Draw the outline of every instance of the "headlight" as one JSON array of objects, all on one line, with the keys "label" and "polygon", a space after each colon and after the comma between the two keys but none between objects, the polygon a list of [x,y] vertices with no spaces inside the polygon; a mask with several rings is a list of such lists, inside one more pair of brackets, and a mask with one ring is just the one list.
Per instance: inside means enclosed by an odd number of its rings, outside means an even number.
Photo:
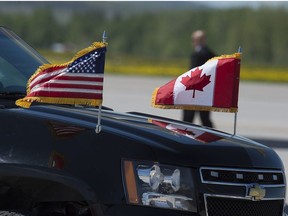
[{"label": "headlight", "polygon": [[147,162],[129,161],[125,160],[123,163],[123,179],[125,183],[125,188],[127,201],[131,204],[145,205],[147,206],[165,208],[180,210],[191,211],[196,212],[196,204],[194,194],[194,186],[190,169],[186,168],[160,164],[151,162],[152,163]]}]

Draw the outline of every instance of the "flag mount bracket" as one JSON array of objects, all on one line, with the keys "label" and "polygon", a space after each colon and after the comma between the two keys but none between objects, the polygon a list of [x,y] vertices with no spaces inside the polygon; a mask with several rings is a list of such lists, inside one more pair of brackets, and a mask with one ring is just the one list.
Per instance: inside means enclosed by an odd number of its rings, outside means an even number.
[{"label": "flag mount bracket", "polygon": [[95,129],[95,133],[98,134],[100,133],[102,128],[101,125],[101,117],[102,105],[99,105],[98,116],[98,121]]}]

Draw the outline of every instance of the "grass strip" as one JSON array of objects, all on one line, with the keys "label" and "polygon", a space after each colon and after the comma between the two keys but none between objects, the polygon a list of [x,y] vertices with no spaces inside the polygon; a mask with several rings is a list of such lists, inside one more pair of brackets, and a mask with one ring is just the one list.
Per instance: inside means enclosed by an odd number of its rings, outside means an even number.
[{"label": "grass strip", "polygon": [[[105,71],[112,74],[135,75],[160,76],[165,76],[176,77],[188,70],[188,60],[184,59],[156,59],[136,57],[120,56],[115,57],[106,56],[106,60]],[[242,63],[240,76],[241,80],[254,81],[277,82],[288,82],[288,68],[286,67],[248,66]],[[52,63],[63,63],[68,61],[72,58],[73,54],[71,53],[54,53],[50,51],[40,51],[40,53]]]}]

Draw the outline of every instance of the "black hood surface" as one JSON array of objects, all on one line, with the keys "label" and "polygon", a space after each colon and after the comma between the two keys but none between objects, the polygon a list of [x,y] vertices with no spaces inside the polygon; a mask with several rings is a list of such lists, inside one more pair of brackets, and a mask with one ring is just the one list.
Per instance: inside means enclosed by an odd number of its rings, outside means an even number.
[{"label": "black hood surface", "polygon": [[[95,139],[99,136],[106,134],[124,138],[134,143],[135,148],[131,149],[131,158],[138,147],[145,145],[151,150],[151,155],[147,155],[147,160],[152,158],[158,162],[184,166],[197,167],[201,166],[254,168],[283,169],[283,165],[277,154],[270,148],[245,138],[202,127],[195,125],[169,119],[137,113],[119,113],[112,111],[102,110],[102,130],[100,134],[95,134]],[[91,130],[95,129],[97,122],[98,109],[62,106],[44,106],[33,106],[29,109],[10,109],[9,112],[13,112],[14,114],[40,118],[50,121],[63,123],[68,125],[79,126]],[[125,148],[125,143],[122,147]]]}]

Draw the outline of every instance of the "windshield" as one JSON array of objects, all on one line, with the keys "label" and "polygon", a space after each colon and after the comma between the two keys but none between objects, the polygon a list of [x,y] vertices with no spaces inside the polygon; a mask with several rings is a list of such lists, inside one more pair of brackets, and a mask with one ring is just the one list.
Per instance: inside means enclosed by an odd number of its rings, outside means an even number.
[{"label": "windshield", "polygon": [[6,95],[21,94],[26,95],[26,85],[28,80],[38,67],[43,64],[48,62],[38,53],[31,47],[20,38],[11,31],[4,27],[0,27],[0,96]]}]

